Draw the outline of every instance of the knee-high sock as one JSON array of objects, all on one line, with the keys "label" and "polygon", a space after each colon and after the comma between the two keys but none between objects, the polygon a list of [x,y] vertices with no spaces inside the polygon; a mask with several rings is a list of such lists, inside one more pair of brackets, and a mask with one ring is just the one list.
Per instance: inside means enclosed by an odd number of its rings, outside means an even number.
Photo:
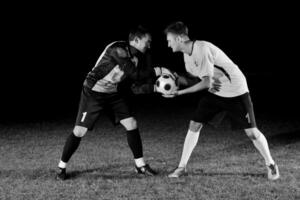
[{"label": "knee-high sock", "polygon": [[139,131],[138,129],[133,129],[135,130],[131,130],[127,131],[127,138],[128,144],[133,154],[134,158],[135,159],[142,158],[143,156],[143,152],[142,143]]},{"label": "knee-high sock", "polygon": [[64,146],[62,155],[61,160],[62,161],[65,163],[67,163],[73,154],[77,149],[80,143],[81,139],[81,137],[77,137],[73,134],[75,133],[71,133],[68,137],[66,141]]},{"label": "knee-high sock", "polygon": [[189,130],[186,136],[183,148],[183,150],[181,158],[179,165],[179,167],[186,167],[186,166],[194,148],[195,148],[196,144],[197,144],[200,132],[201,131],[195,132]]},{"label": "knee-high sock", "polygon": [[268,143],[264,135],[259,131],[259,136],[254,140],[253,141],[254,146],[256,147],[265,160],[266,165],[274,164],[274,160],[273,160],[271,155],[270,152],[268,145]]}]

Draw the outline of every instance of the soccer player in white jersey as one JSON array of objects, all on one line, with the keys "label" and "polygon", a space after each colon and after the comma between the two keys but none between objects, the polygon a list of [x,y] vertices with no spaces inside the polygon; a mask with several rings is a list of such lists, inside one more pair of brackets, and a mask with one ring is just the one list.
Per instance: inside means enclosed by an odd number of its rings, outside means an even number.
[{"label": "soccer player in white jersey", "polygon": [[[187,164],[192,152],[196,145],[199,137],[200,131],[204,124],[211,120],[216,114],[222,111],[226,111],[234,126],[244,130],[264,159],[268,172],[268,177],[271,181],[280,178],[278,167],[271,156],[266,138],[256,126],[253,108],[246,79],[244,75],[235,63],[219,48],[210,42],[197,40],[195,42],[189,39],[187,26],[181,22],[176,22],[169,25],[165,30],[168,46],[175,52],[182,52],[184,56],[185,67],[188,73],[201,79],[201,81],[187,88],[176,91],[170,95],[164,95],[167,97],[173,97],[203,90],[207,90],[204,97],[200,99],[196,110],[193,117],[190,122],[189,127],[184,144],[181,159],[178,166],[168,177],[179,177],[187,174]],[[220,84],[220,88],[216,89],[211,86],[215,83]]]}]

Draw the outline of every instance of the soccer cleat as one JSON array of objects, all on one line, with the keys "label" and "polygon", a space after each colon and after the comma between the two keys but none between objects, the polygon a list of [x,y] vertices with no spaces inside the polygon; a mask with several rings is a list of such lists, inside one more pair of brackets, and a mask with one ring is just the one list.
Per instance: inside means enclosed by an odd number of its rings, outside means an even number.
[{"label": "soccer cleat", "polygon": [[147,163],[146,165],[145,165],[141,167],[139,167],[135,166],[135,170],[138,174],[142,174],[146,176],[153,176],[159,174],[151,168]]},{"label": "soccer cleat", "polygon": [[178,178],[182,176],[187,176],[187,172],[186,167],[177,167],[172,173],[167,176],[170,178]]},{"label": "soccer cleat", "polygon": [[66,180],[67,179],[67,175],[66,170],[65,168],[59,168],[59,171],[56,176],[56,179],[61,180]]},{"label": "soccer cleat", "polygon": [[268,179],[271,180],[277,180],[280,176],[278,166],[275,164],[269,164],[271,165],[267,166],[268,172]]}]

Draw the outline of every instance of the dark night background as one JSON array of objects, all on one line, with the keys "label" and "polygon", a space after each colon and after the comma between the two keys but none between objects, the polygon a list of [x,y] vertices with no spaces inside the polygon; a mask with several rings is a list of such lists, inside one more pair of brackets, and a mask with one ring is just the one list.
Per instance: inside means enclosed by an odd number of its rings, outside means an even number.
[{"label": "dark night background", "polygon": [[[175,70],[183,71],[183,62],[181,53],[172,54],[171,49],[167,48],[167,44],[162,31],[170,22],[180,20],[188,24],[191,38],[209,41],[220,47],[241,69],[248,79],[248,83],[255,107],[256,113],[267,113],[281,117],[297,117],[299,112],[298,63],[299,25],[299,18],[294,5],[271,4],[267,5],[245,3],[238,5],[211,5],[193,6],[193,4],[181,5],[174,2],[170,5],[163,6],[149,2],[127,3],[122,5],[113,2],[109,5],[87,5],[75,4],[63,5],[59,4],[11,5],[7,6],[3,19],[2,28],[2,49],[1,78],[1,122],[15,122],[29,120],[52,120],[70,117],[75,119],[82,83],[86,74],[92,67],[107,44],[116,40],[126,40],[129,29],[136,25],[141,24],[150,29],[153,35],[152,52],[154,64],[165,66]],[[188,97],[177,100],[164,99],[160,97],[137,97],[136,101],[143,105],[157,104],[175,106],[185,106]]]}]

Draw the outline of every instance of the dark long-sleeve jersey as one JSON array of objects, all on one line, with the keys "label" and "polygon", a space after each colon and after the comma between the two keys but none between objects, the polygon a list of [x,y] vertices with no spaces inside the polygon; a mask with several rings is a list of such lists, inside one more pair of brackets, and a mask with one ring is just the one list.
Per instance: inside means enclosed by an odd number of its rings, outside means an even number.
[{"label": "dark long-sleeve jersey", "polygon": [[[117,41],[108,45],[101,54],[92,70],[88,73],[84,82],[84,86],[90,88],[91,90],[103,93],[113,93],[118,92],[119,85],[122,85],[126,87],[130,87],[133,93],[149,93],[153,92],[153,80],[155,80],[155,72],[153,68],[146,64],[148,62],[145,62],[146,58],[136,49],[124,41]],[[125,84],[120,84],[122,82],[127,83]]]}]

